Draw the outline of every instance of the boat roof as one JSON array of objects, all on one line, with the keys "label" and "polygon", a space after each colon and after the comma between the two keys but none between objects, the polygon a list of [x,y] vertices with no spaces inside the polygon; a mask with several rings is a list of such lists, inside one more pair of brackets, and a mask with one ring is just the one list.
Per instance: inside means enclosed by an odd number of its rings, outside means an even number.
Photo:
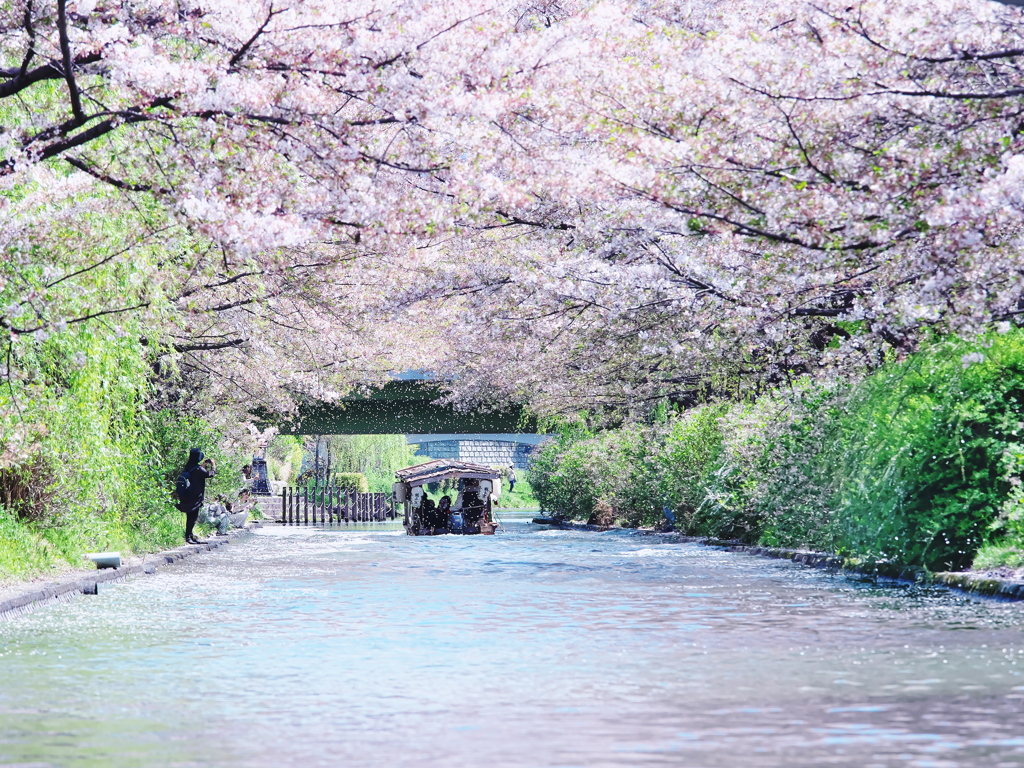
[{"label": "boat roof", "polygon": [[412,486],[416,486],[451,478],[497,479],[501,476],[499,472],[487,466],[450,459],[438,459],[396,471],[396,476],[400,481]]}]

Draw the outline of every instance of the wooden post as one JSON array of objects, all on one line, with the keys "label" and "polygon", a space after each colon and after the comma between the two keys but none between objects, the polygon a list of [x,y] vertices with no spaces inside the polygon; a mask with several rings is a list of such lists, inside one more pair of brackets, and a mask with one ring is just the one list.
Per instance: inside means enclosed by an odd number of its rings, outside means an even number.
[{"label": "wooden post", "polygon": [[285,486],[282,486],[281,518],[280,522],[284,524],[286,523],[287,501],[287,490]]}]

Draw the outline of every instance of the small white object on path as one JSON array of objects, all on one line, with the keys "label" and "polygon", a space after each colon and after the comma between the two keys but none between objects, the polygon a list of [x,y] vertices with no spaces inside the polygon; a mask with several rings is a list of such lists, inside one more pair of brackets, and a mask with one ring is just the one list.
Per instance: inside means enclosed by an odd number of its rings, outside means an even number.
[{"label": "small white object on path", "polygon": [[117,568],[121,567],[121,556],[119,552],[103,552],[99,553],[88,553],[83,556],[94,562],[98,569],[111,568]]}]

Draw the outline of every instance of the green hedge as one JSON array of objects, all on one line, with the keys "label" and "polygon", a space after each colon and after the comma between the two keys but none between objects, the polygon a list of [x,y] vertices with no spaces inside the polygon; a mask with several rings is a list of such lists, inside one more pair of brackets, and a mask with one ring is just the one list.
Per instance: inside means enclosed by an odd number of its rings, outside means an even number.
[{"label": "green hedge", "polygon": [[686,532],[788,547],[805,547],[878,561],[894,561],[939,570],[967,568],[983,546],[1019,552],[1024,537],[1024,333],[1016,329],[972,344],[951,340],[938,341],[903,362],[892,362],[854,386],[807,384],[748,403],[710,405],[671,418],[661,424],[631,425],[595,434],[578,427],[566,430],[536,453],[530,475],[543,508],[564,517],[586,519],[600,500],[608,503],[630,524],[654,524],[665,506],[674,510],[677,526]]}]

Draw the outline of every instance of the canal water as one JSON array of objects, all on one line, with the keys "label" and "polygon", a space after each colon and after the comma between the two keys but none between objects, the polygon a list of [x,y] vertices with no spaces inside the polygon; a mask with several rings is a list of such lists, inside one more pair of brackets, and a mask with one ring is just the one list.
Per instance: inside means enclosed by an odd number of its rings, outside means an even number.
[{"label": "canal water", "polygon": [[1024,766],[1024,605],[975,600],[941,590],[879,587],[795,565],[620,532],[565,532],[514,522],[499,536],[411,538],[396,530],[327,531],[268,527],[213,554],[0,624],[0,766],[434,766],[452,768],[611,766],[751,767],[768,766]]}]

